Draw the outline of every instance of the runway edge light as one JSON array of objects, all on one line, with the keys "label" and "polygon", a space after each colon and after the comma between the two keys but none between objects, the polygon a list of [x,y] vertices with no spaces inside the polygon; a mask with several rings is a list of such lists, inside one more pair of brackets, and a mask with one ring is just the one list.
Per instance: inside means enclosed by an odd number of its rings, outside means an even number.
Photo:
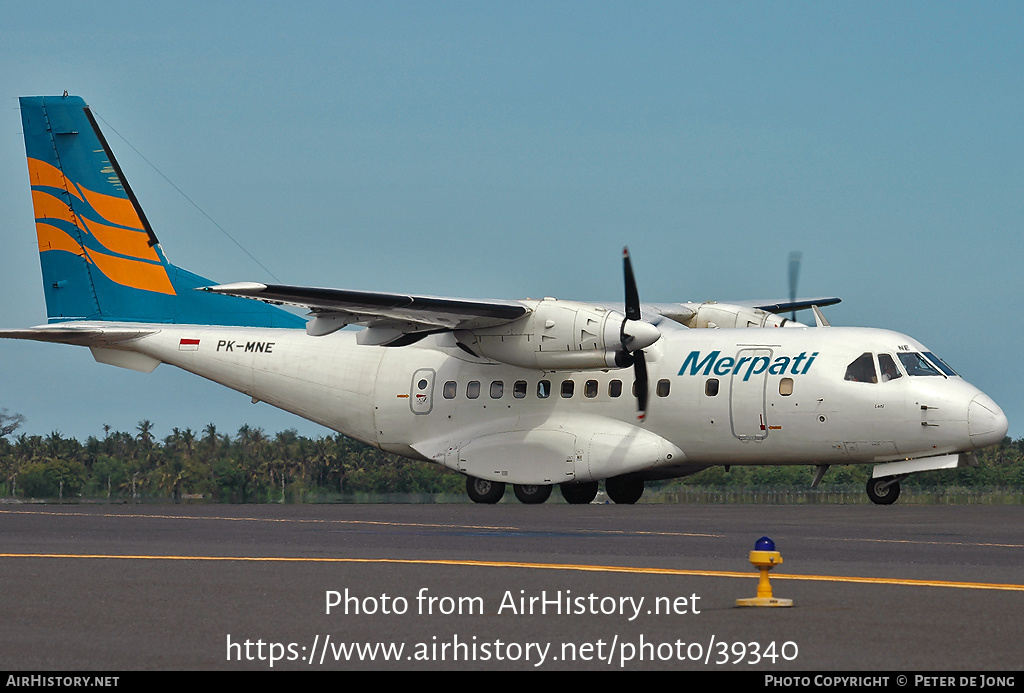
[{"label": "runway edge light", "polygon": [[775,542],[765,535],[755,542],[754,550],[750,552],[749,559],[752,565],[759,570],[760,576],[756,597],[736,600],[736,606],[789,607],[793,605],[793,600],[774,598],[769,580],[769,571],[777,565],[784,563],[781,555],[776,549]]}]

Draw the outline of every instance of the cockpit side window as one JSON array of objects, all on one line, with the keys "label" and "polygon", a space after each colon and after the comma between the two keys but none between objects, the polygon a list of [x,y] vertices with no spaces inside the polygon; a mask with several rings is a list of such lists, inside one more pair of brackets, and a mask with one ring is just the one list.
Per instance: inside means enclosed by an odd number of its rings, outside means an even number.
[{"label": "cockpit side window", "polygon": [[960,376],[941,359],[931,352],[924,352],[925,357],[934,365],[946,375],[949,376],[959,377]]},{"label": "cockpit side window", "polygon": [[921,354],[914,352],[901,352],[897,354],[900,361],[910,376],[941,376],[941,373],[926,360]]},{"label": "cockpit side window", "polygon": [[881,381],[882,383],[902,377],[902,373],[899,370],[893,358],[890,354],[878,354],[879,365],[881,373]]},{"label": "cockpit side window", "polygon": [[846,371],[845,378],[846,381],[877,383],[878,381],[877,375],[872,354],[866,352],[850,363]]}]

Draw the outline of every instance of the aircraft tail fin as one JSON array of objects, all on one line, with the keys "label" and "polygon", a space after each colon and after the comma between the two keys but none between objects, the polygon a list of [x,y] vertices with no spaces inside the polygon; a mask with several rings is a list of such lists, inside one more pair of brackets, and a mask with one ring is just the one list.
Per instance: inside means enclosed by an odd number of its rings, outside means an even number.
[{"label": "aircraft tail fin", "polygon": [[102,320],[132,322],[206,324],[272,327],[303,327],[304,319],[267,304],[193,290],[216,283],[171,264],[166,258],[156,236],[101,131],[93,113],[79,96],[21,97],[20,101],[48,318],[50,323],[74,320]]}]

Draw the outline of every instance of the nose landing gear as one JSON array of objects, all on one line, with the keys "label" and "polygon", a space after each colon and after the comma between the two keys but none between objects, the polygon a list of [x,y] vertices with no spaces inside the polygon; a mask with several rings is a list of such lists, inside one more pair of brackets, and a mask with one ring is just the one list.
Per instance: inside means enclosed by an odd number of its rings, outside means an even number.
[{"label": "nose landing gear", "polygon": [[901,490],[900,481],[906,478],[906,474],[901,476],[896,476],[872,478],[868,481],[866,490],[869,498],[874,504],[887,505],[894,503],[898,499]]}]

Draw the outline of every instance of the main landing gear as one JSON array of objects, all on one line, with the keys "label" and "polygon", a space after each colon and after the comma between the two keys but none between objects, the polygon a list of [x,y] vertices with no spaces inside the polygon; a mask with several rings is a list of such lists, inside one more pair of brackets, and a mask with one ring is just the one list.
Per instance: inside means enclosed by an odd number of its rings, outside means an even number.
[{"label": "main landing gear", "polygon": [[570,504],[588,504],[592,502],[597,495],[599,486],[598,481],[593,482],[571,483],[566,483],[560,484],[560,491],[565,501]]},{"label": "main landing gear", "polygon": [[[501,500],[505,492],[505,483],[467,476],[466,485],[467,494],[474,502],[484,504],[496,504]],[[523,504],[537,504],[544,503],[549,497],[553,488],[549,485],[521,485],[517,484],[512,487],[517,498]]]},{"label": "main landing gear", "polygon": [[475,503],[490,504],[494,504],[500,501],[504,494],[505,490],[505,484],[501,482],[496,482],[467,476],[466,481],[467,494]]},{"label": "main landing gear", "polygon": [[642,478],[635,475],[628,474],[623,476],[613,477],[605,480],[605,488],[609,498],[617,504],[635,504],[641,497],[644,491],[644,482]]},{"label": "main landing gear", "polygon": [[[644,493],[644,480],[636,475],[624,475],[605,480],[605,488],[609,498],[617,504],[635,504]],[[505,483],[467,476],[466,483],[467,494],[474,502],[484,504],[495,504],[501,500],[505,491]],[[596,480],[592,482],[564,483],[559,485],[563,497],[568,504],[590,504],[598,494],[599,484]],[[524,504],[541,504],[547,501],[552,491],[552,485],[526,485],[514,484],[513,488],[516,498]]]},{"label": "main landing gear", "polygon": [[900,495],[900,482],[904,477],[891,476],[889,477],[881,477],[869,479],[866,490],[869,498],[874,504],[887,505],[894,503]]},{"label": "main landing gear", "polygon": [[519,501],[525,504],[540,504],[545,502],[551,494],[552,486],[548,485],[521,485],[517,484],[513,486],[515,495]]}]

